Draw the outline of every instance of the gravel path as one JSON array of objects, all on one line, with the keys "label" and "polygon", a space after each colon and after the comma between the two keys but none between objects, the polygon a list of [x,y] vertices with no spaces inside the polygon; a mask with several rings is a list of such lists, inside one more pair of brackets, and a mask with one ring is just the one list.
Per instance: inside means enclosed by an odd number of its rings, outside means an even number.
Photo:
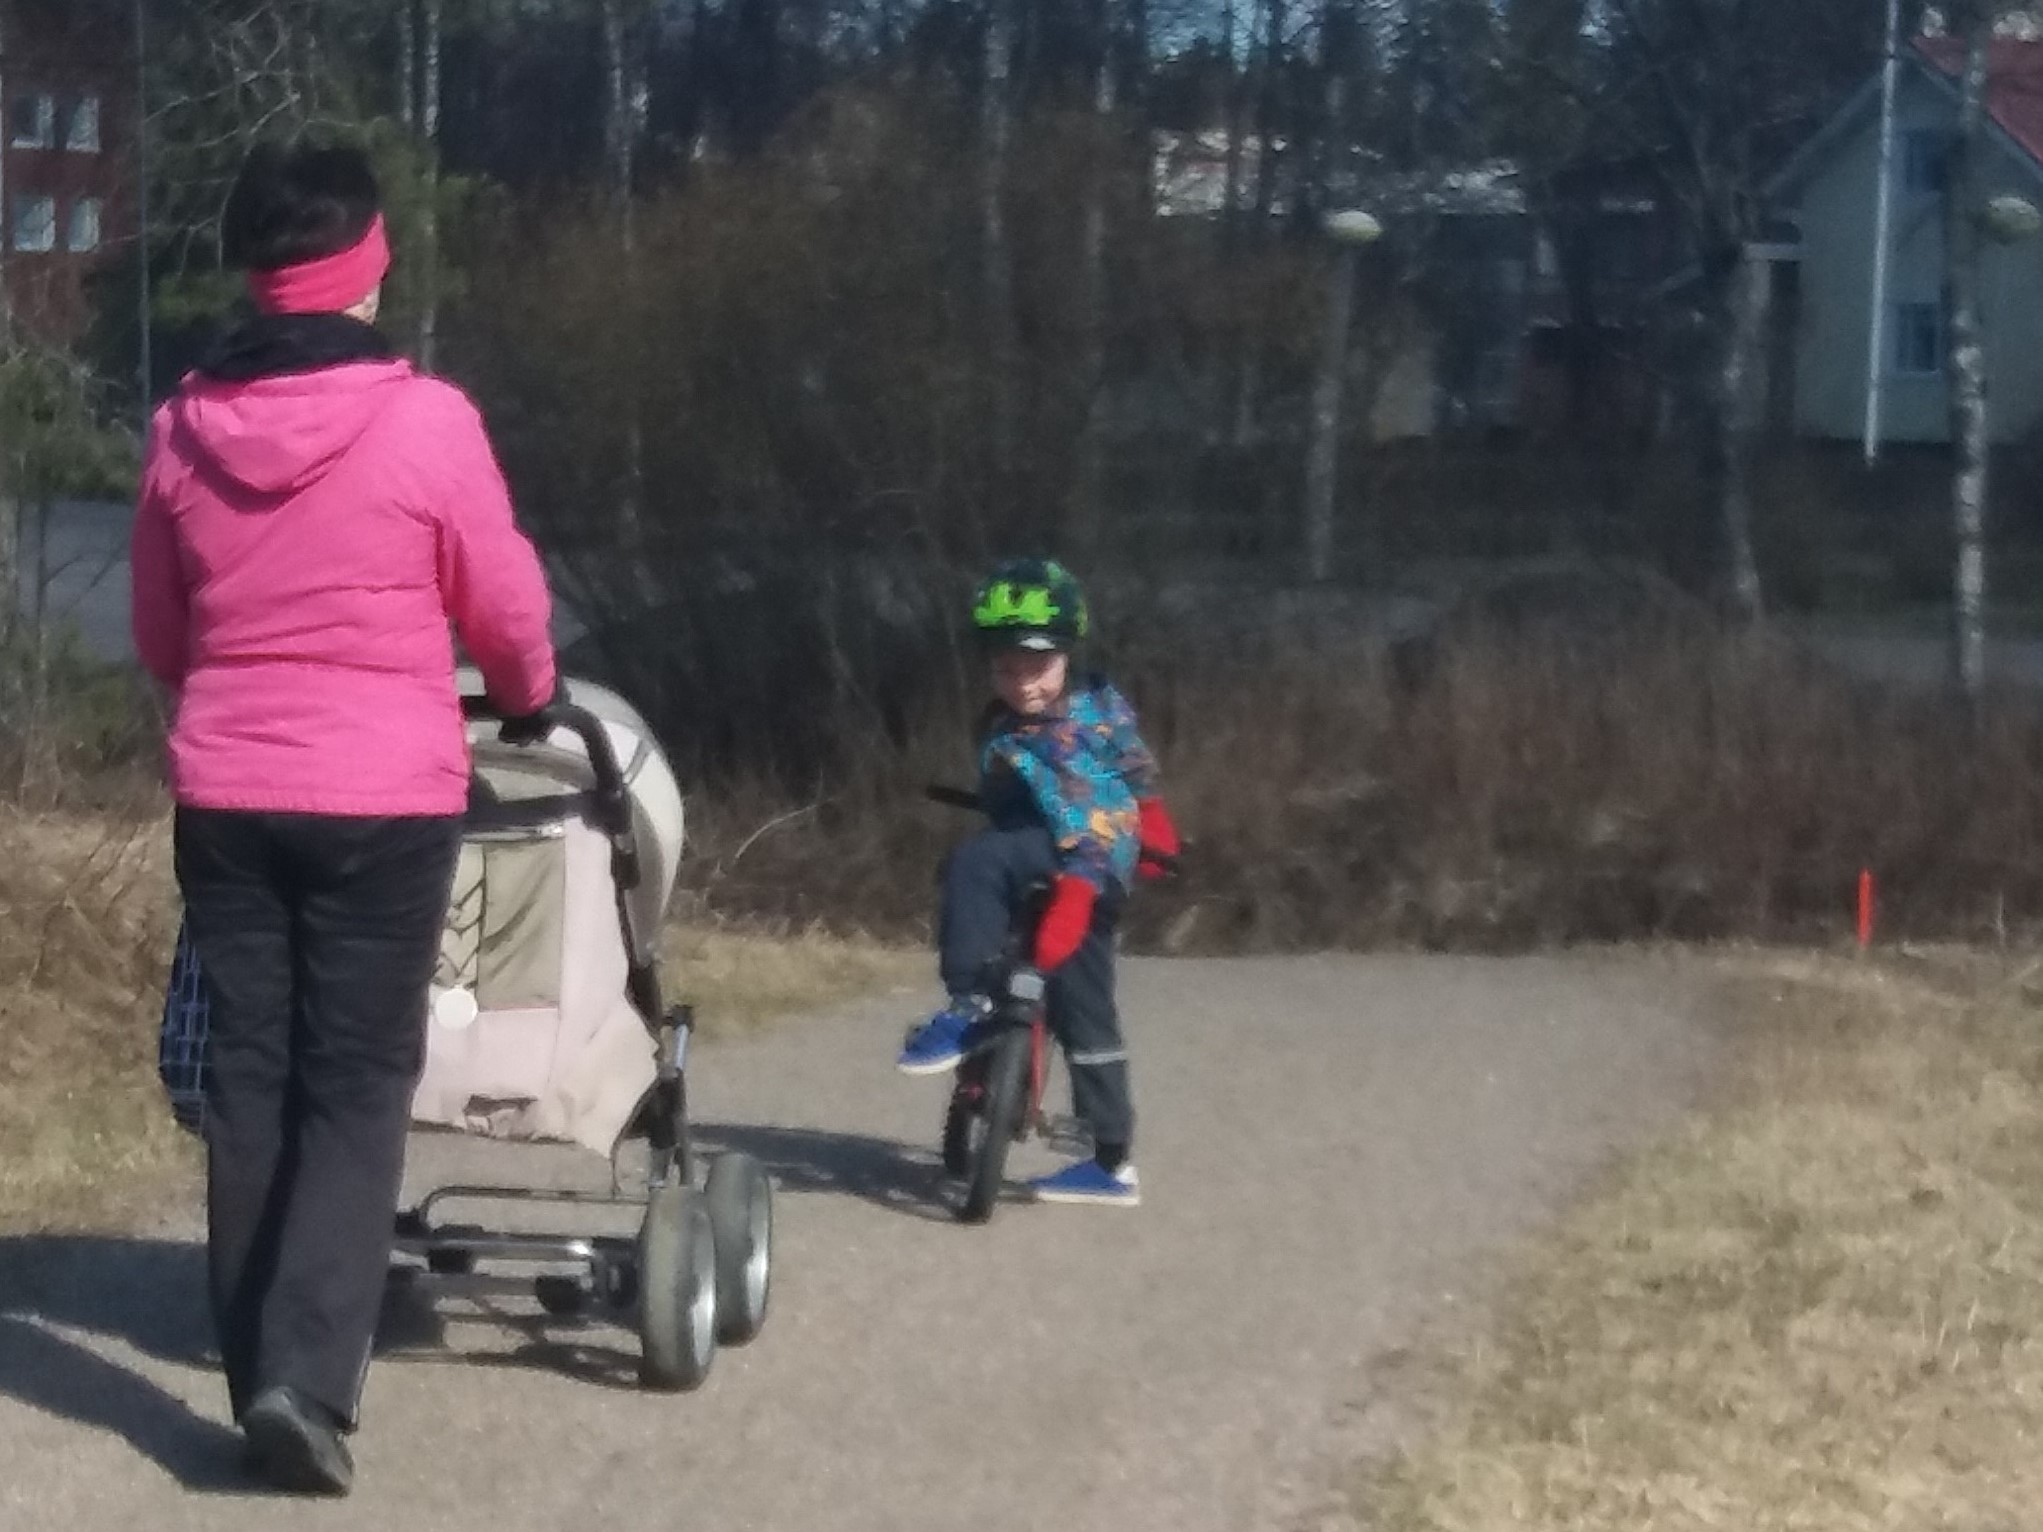
[{"label": "gravel path", "polygon": [[[694,1102],[706,1138],[766,1157],[782,1187],[775,1309],[755,1346],[725,1353],[699,1395],[656,1398],[630,1387],[635,1351],[628,1334],[443,1315],[441,1342],[388,1357],[371,1375],[356,1497],[335,1505],[288,1505],[246,1493],[207,1352],[193,1212],[182,1205],[137,1239],[0,1239],[0,1529],[64,1527],[80,1532],[284,1532],[302,1526],[494,1532],[560,1528],[790,1532],[1251,1531],[1309,1526],[1352,1443],[1372,1360],[1465,1294],[1482,1257],[1532,1225],[1594,1165],[1660,1123],[1686,1098],[1708,1057],[1707,998],[1671,964],[1621,959],[1321,959],[1130,963],[1124,985],[1136,1063],[1146,1206],[1134,1213],[1014,1205],[983,1229],[957,1227],[930,1204],[941,1087],[890,1071],[908,996],[696,1052]],[[587,1157],[445,1139],[421,1141],[414,1176],[588,1176]],[[1011,1168],[1026,1175],[1053,1162],[1030,1145]]]}]

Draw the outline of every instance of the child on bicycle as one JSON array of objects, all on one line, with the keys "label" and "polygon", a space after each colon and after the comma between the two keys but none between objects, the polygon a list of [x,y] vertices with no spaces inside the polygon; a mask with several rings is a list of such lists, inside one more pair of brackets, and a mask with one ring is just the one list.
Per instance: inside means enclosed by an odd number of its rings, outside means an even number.
[{"label": "child on bicycle", "polygon": [[1051,890],[1028,957],[1046,979],[1047,1021],[1067,1056],[1075,1113],[1092,1135],[1095,1156],[1030,1184],[1039,1201],[1138,1205],[1139,1183],[1131,1156],[1134,1121],[1126,1050],[1113,988],[1117,920],[1135,877],[1160,877],[1179,850],[1178,834],[1158,793],[1156,764],[1125,698],[1102,677],[1075,673],[1073,652],[1089,627],[1085,600],[1073,576],[1052,560],[1003,562],[977,590],[971,623],[988,656],[993,692],[980,734],[980,796],[990,824],[956,848],[944,867],[938,939],[940,975],[951,1001],[909,1036],[898,1063],[904,1074],[939,1074],[954,1068],[975,1040],[975,1027],[994,1011],[1005,976],[999,970],[1012,926],[1030,886],[1047,881]]}]

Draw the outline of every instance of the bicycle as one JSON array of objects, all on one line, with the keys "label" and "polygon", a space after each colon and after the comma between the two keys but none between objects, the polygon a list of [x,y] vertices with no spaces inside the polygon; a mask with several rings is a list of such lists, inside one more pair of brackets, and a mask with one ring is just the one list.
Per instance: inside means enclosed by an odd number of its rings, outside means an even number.
[{"label": "bicycle", "polygon": [[[1004,1187],[1007,1157],[1012,1145],[1033,1135],[1059,1145],[1082,1141],[1083,1128],[1067,1119],[1052,1118],[1044,1110],[1050,1049],[1046,977],[1027,959],[1052,889],[1049,879],[1039,879],[1025,890],[998,965],[993,1007],[969,1035],[964,1058],[959,1063],[941,1131],[941,1156],[945,1175],[964,1186],[955,1214],[962,1223],[979,1224],[989,1221]],[[986,806],[977,792],[934,784],[924,790],[931,802],[982,813]],[[1178,872],[1178,858],[1159,854],[1152,858],[1171,876]]]}]

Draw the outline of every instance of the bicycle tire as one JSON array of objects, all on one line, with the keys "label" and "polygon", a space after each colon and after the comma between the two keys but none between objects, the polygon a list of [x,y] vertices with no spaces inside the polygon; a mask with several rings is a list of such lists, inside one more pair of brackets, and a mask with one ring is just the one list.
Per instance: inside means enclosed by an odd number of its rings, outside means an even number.
[{"label": "bicycle tire", "polygon": [[973,1167],[973,1129],[979,1114],[979,1104],[976,1096],[968,1096],[961,1091],[954,1091],[946,1110],[941,1139],[941,1158],[943,1173],[947,1179],[959,1183],[969,1183]]},{"label": "bicycle tire", "polygon": [[978,1145],[966,1191],[959,1208],[958,1218],[965,1223],[984,1223],[990,1218],[1004,1185],[1006,1158],[1019,1130],[1028,1092],[1030,1061],[1030,1029],[1018,1026],[1008,1028],[993,1046],[987,1065],[983,1112],[983,1134]]}]

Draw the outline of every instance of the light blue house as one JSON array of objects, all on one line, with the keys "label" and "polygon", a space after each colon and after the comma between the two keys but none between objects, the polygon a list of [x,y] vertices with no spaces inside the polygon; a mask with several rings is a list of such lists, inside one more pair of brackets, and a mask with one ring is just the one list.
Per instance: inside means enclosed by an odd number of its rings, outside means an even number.
[{"label": "light blue house", "polygon": [[[1773,186],[1775,203],[1799,227],[1799,244],[1769,254],[1794,269],[1793,418],[1798,435],[1856,440],[1864,429],[1867,405],[1880,154],[1881,92],[1878,77],[1871,79],[1787,165]],[[1948,391],[1944,374],[1944,172],[1958,111],[1958,51],[1947,39],[1922,39],[1905,51],[1899,79],[1879,427],[1885,441],[1935,443],[1949,440]],[[2043,422],[2043,241],[1987,246],[1983,291],[1993,435],[2004,442],[2024,436]],[[2043,203],[2043,42],[1997,38],[1989,55],[1987,196],[2011,192]]]}]

